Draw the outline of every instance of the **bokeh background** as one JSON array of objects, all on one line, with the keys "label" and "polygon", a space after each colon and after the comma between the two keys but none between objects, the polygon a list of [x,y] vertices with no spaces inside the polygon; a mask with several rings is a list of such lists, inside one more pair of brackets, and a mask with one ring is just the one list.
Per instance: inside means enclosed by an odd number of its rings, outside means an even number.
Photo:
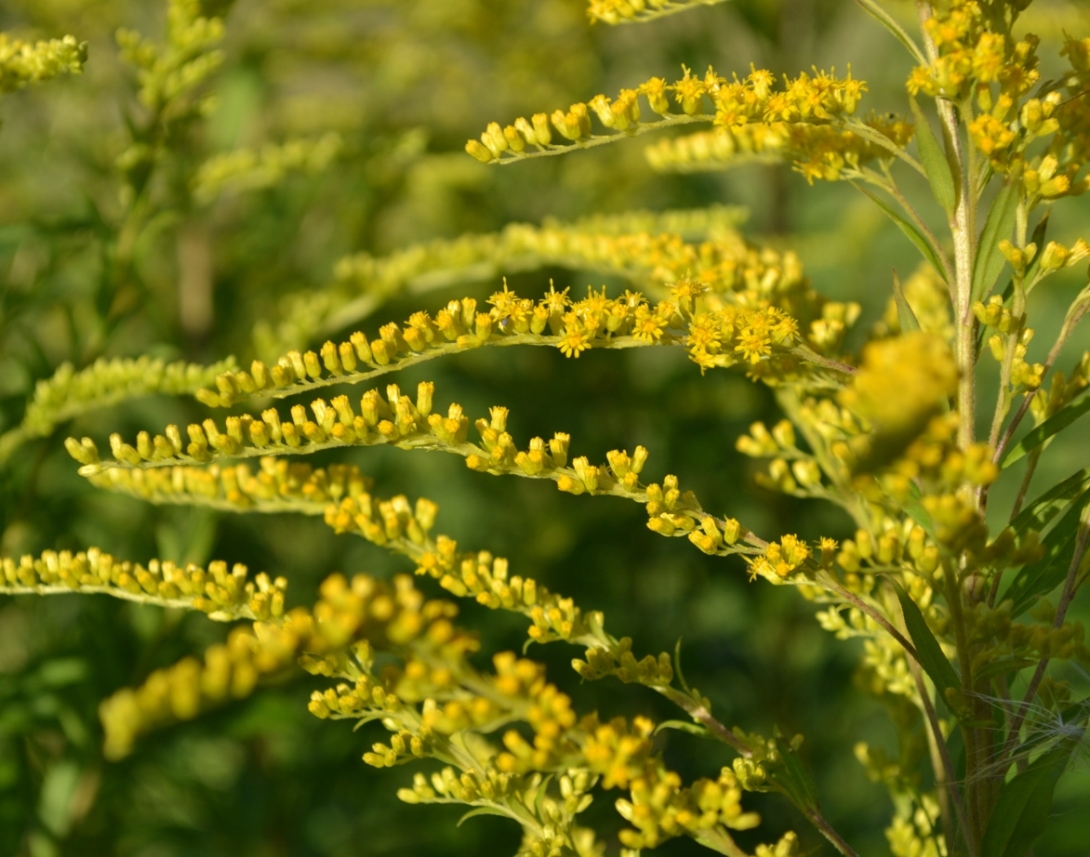
[{"label": "bokeh background", "polygon": [[[901,111],[908,61],[894,41],[850,0],[737,0],[640,26],[588,26],[583,0],[206,0],[208,12],[227,12],[226,63],[203,90],[215,95],[206,117],[181,133],[151,192],[156,214],[142,230],[123,284],[114,277],[113,252],[122,212],[117,156],[129,145],[125,121],[139,114],[133,72],[118,59],[112,35],[122,25],[161,39],[165,3],[130,0],[4,0],[0,28],[22,37],[77,36],[91,45],[86,74],[0,100],[0,432],[18,423],[33,385],[65,360],[82,367],[100,356],[151,355],[200,361],[254,356],[254,325],[277,319],[282,296],[328,285],[339,257],[361,251],[381,255],[419,242],[554,218],[728,204],[748,208],[747,235],[780,248],[795,247],[820,290],[864,306],[852,343],[857,346],[885,310],[893,270],[910,275],[915,252],[883,215],[848,185],[809,186],[788,167],[753,166],[724,173],[657,176],[645,165],[642,140],[500,168],[480,166],[461,150],[488,122],[548,110],[688,67],[745,74],[751,62],[778,72],[847,65],[870,85],[869,107]],[[412,777],[410,768],[376,771],[359,760],[383,730],[318,721],[304,709],[313,681],[303,673],[197,722],[154,734],[122,763],[104,763],[96,707],[105,695],[223,637],[227,628],[193,616],[92,597],[0,598],[0,854],[236,857],[508,854],[517,850],[518,831],[500,819],[480,818],[456,829],[457,808],[403,806],[393,794]],[[472,473],[456,458],[379,448],[326,459],[356,462],[376,479],[375,494],[426,495],[440,503],[439,531],[509,558],[515,569],[605,614],[612,633],[635,636],[638,651],[672,650],[680,636],[686,678],[710,697],[721,720],[754,731],[802,732],[828,818],[863,855],[889,853],[882,833],[892,807],[852,756],[857,740],[895,749],[882,707],[852,683],[858,646],[829,638],[793,591],[748,582],[741,562],[712,558],[646,530],[643,510],[617,500],[562,495],[549,484]],[[472,413],[507,404],[516,440],[563,430],[591,459],[641,442],[651,450],[650,474],[677,473],[710,509],[737,516],[757,532],[845,537],[850,522],[831,508],[762,491],[733,443],[752,421],[778,419],[770,392],[729,371],[701,373],[679,353],[591,352],[574,362],[543,348],[472,353],[402,373],[402,387],[434,378],[441,400],[458,400]],[[194,402],[151,398],[87,416],[24,448],[0,470],[0,553],[97,547],[124,558],[238,562],[288,576],[296,603],[311,602],[317,582],[333,570],[392,575],[409,563],[315,521],[286,516],[247,517],[149,505],[94,490],[77,477],[61,437],[135,432],[202,415]],[[290,175],[270,186],[197,200],[189,183],[199,164],[214,154],[334,132],[343,146],[324,170]],[[577,651],[554,644],[531,650],[583,710],[674,718],[666,704],[644,689],[607,682],[582,686],[567,664]],[[1090,777],[1083,766],[1061,781],[1053,824],[1035,852],[1041,857],[1084,854],[1090,835]],[[367,330],[467,294],[482,300],[500,285],[493,278],[387,303],[364,324]],[[683,732],[662,737],[668,760],[688,778],[715,773],[730,755]],[[1062,30],[1090,33],[1085,4],[1041,1],[1025,25],[1046,37],[1046,67]],[[778,798],[747,797],[766,819],[747,846],[796,828],[809,854],[832,851]],[[481,632],[485,653],[523,645],[524,621],[465,604],[461,621]],[[1044,456],[1035,484],[1040,489],[1090,462],[1084,427],[1078,425]],[[1079,282],[1074,274],[1036,297],[1037,350],[1044,353]],[[512,275],[512,286],[527,296],[557,286],[626,285],[590,272],[557,268]],[[1086,236],[1090,206],[1066,200],[1052,218],[1055,238]],[[606,834],[622,823],[603,794],[588,814]],[[1009,508],[1016,482],[992,494],[996,515]],[[691,841],[673,841],[660,850],[669,856],[699,853]],[[1088,346],[1077,334],[1061,367]],[[898,1],[894,14],[911,17],[912,4]]]}]

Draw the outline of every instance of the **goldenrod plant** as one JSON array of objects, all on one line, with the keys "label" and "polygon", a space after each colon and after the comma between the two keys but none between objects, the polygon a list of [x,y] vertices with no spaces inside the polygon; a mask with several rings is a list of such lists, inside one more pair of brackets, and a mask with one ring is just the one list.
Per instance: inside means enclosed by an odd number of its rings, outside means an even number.
[{"label": "goldenrod plant", "polygon": [[[138,664],[97,699],[104,770],[153,756],[166,735],[306,681],[307,709],[328,725],[368,767],[406,771],[380,780],[420,820],[451,804],[464,820],[494,815],[518,830],[518,857],[636,856],[673,840],[731,857],[890,853],[898,857],[1027,857],[1049,838],[1057,790],[1085,755],[1090,657],[1077,599],[1090,574],[1090,466],[1056,475],[1046,455],[1090,408],[1090,356],[1081,322],[1090,304],[1077,198],[1090,187],[1090,39],[1085,29],[1042,40],[1026,27],[1045,0],[856,0],[857,12],[904,62],[899,102],[868,104],[869,85],[850,64],[779,74],[761,66],[689,68],[562,107],[486,124],[458,170],[516,172],[523,162],[613,145],[653,132],[671,132],[645,149],[649,170],[672,175],[786,166],[811,185],[843,182],[907,237],[916,269],[859,290],[822,293],[785,236],[743,236],[740,211],[725,204],[477,228],[382,254],[372,247],[341,257],[332,285],[271,291],[281,309],[256,325],[253,354],[212,363],[112,355],[154,302],[147,249],[162,229],[178,229],[180,289],[209,288],[210,240],[200,214],[321,177],[365,153],[353,136],[333,127],[218,152],[205,139],[218,107],[213,78],[228,63],[231,3],[168,0],[162,41],[122,28],[116,42],[135,79],[135,102],[115,162],[118,200],[100,224],[99,318],[80,355],[41,380],[0,440],[0,465],[19,471],[22,450],[59,447],[58,427],[81,420],[62,444],[87,487],[55,477],[68,493],[174,514],[159,558],[117,556],[109,535],[74,546],[91,528],[58,529],[55,545],[0,559],[0,593],[19,599],[58,594],[111,596],[171,618],[198,613],[194,640]],[[812,739],[773,711],[731,710],[734,676],[699,667],[703,691],[685,679],[692,660],[679,623],[671,651],[641,641],[641,627],[578,595],[561,594],[541,569],[500,556],[491,525],[469,535],[438,533],[439,503],[375,488],[394,450],[444,452],[476,474],[552,482],[590,523],[604,496],[638,503],[647,530],[707,559],[709,574],[747,581],[738,598],[757,598],[759,586],[792,590],[856,662],[856,686],[888,713],[887,741],[858,741],[853,758],[893,804],[879,846],[827,809],[839,799]],[[553,349],[579,374],[631,357],[646,372],[683,365],[699,393],[726,375],[779,409],[728,442],[749,460],[765,501],[833,509],[825,518],[777,521],[735,490],[727,508],[703,502],[691,486],[716,474],[673,474],[656,465],[655,432],[638,439],[621,427],[603,452],[552,423],[541,426],[492,398],[488,380],[441,376],[441,362],[476,360],[502,347],[505,355]],[[320,569],[322,550],[301,546],[318,586],[290,580],[266,523],[256,560],[274,571],[251,575],[230,542],[222,560],[195,549],[202,523],[245,515],[294,523],[309,541],[335,535],[393,554],[369,574]],[[42,784],[42,829],[18,843],[28,854],[51,854],[94,801],[98,780],[52,774]],[[72,37],[33,44],[2,37],[0,59],[4,91],[81,69],[88,53]],[[614,26],[682,14],[730,14],[714,0],[589,0],[590,21]],[[492,617],[507,613],[522,651],[494,644]],[[198,341],[211,322],[195,322],[189,297],[179,299],[179,326]],[[603,419],[615,390],[607,380],[582,407]],[[678,761],[678,741],[701,742],[703,770]],[[522,537],[548,541],[548,521],[526,519]],[[539,386],[530,365],[509,359],[507,372]],[[116,431],[97,411],[127,405]],[[450,472],[436,455],[423,476]],[[1057,324],[1046,307],[1064,301]],[[659,421],[681,419],[663,404]],[[217,637],[208,620],[232,626]]]}]

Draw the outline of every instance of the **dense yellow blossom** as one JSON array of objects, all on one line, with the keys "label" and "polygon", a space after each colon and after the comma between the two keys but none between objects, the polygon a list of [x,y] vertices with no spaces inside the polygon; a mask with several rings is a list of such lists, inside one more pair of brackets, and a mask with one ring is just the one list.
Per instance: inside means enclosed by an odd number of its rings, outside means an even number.
[{"label": "dense yellow blossom", "polygon": [[229,569],[225,562],[215,560],[206,568],[190,563],[183,565],[168,561],[151,560],[147,565],[119,560],[94,547],[85,552],[47,551],[37,558],[26,554],[17,561],[9,558],[0,559],[0,593],[33,593],[70,592],[101,593],[132,601],[199,610],[218,620],[224,621],[241,618],[267,619],[283,614],[286,579],[279,577],[273,580],[263,572],[250,580],[246,566],[237,563]]},{"label": "dense yellow blossom", "polygon": [[78,42],[71,34],[62,38],[31,43],[11,38],[7,33],[0,33],[0,92],[8,92],[65,74],[80,74],[87,59],[87,44]]},{"label": "dense yellow blossom", "polygon": [[[606,143],[615,139],[691,122],[710,122],[730,130],[753,123],[823,124],[853,115],[867,84],[852,78],[850,70],[845,78],[836,78],[833,73],[815,70],[813,77],[805,71],[795,78],[784,78],[781,89],[775,90],[775,77],[766,70],[753,69],[745,79],[721,77],[710,67],[702,78],[685,68],[683,77],[668,85],[662,78],[652,78],[634,89],[623,89],[615,100],[600,94],[588,102],[572,104],[568,111],[556,110],[551,115],[537,114],[529,121],[522,117],[506,127],[492,122],[479,139],[467,142],[466,151],[482,163],[507,162]],[[640,94],[659,119],[641,123]],[[616,133],[592,134],[591,112],[605,128]],[[670,94],[681,113],[672,112]]]},{"label": "dense yellow blossom", "polygon": [[613,25],[624,23],[652,20],[656,18],[685,11],[703,5],[713,5],[724,0],[588,0],[588,14],[591,19]]}]

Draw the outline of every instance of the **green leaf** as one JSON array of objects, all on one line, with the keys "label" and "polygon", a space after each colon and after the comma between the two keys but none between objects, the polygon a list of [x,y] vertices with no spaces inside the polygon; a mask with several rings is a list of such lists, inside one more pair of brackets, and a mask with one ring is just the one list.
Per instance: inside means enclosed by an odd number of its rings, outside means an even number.
[{"label": "green leaf", "polygon": [[903,612],[906,627],[918,654],[920,665],[935,684],[939,698],[945,699],[945,689],[961,690],[961,682],[954,668],[943,652],[917,605],[900,585],[894,582],[894,586]]},{"label": "green leaf", "polygon": [[483,806],[472,809],[461,816],[456,825],[458,828],[467,820],[474,817],[487,815],[498,816],[508,819],[512,818],[511,814],[494,807],[486,806]]},{"label": "green leaf", "polygon": [[980,857],[1024,857],[1045,828],[1051,808],[1054,789],[1066,766],[1071,753],[1070,748],[1061,746],[1043,755],[1003,786],[986,828]]},{"label": "green leaf", "polygon": [[1000,468],[1004,469],[1024,457],[1027,453],[1040,446],[1047,440],[1064,429],[1073,422],[1090,410],[1090,393],[1085,393],[1068,404],[1056,414],[1029,433],[1017,445],[1008,449],[1000,463]]},{"label": "green leaf", "polygon": [[1090,489],[1090,466],[1077,472],[1037,498],[1011,521],[1011,526],[1018,536],[1029,530],[1043,531],[1061,510],[1067,507],[1071,501]]},{"label": "green leaf", "polygon": [[973,300],[983,300],[992,289],[1003,267],[1005,260],[998,246],[1000,240],[1009,236],[1013,229],[1021,188],[1020,182],[1011,181],[1000,190],[994,201],[980,238],[974,265],[971,295]]},{"label": "green leaf", "polygon": [[1013,600],[1012,616],[1016,617],[1026,610],[1040,597],[1051,591],[1061,584],[1066,576],[1073,557],[1083,508],[1090,499],[1090,490],[1080,495],[1072,504],[1056,526],[1049,532],[1042,543],[1047,552],[1041,560],[1023,567],[999,601]]},{"label": "green leaf", "polygon": [[929,121],[923,113],[913,97],[909,101],[916,121],[916,139],[921,161],[935,197],[948,216],[952,218],[957,202],[957,191],[953,173],[944,151],[934,134]]},{"label": "green leaf", "polygon": [[795,806],[804,812],[818,809],[817,791],[811,775],[796,750],[792,749],[789,743],[781,737],[776,737],[776,743],[783,765],[775,767],[770,771],[770,778],[780,792],[786,796]]},{"label": "green leaf", "polygon": [[685,692],[691,695],[691,691],[682,672],[681,665],[681,651],[682,637],[679,637],[675,644],[674,659],[674,670],[678,677],[681,686]]},{"label": "green leaf", "polygon": [[671,729],[690,733],[702,737],[708,737],[708,730],[702,725],[690,721],[678,720],[668,720],[660,723],[655,727],[654,734],[658,734],[662,729]]},{"label": "green leaf", "polygon": [[935,249],[923,234],[911,223],[903,217],[891,206],[869,190],[861,185],[853,182],[857,188],[871,199],[902,231],[917,248],[938,274],[945,280],[945,270]]},{"label": "green leaf", "polygon": [[893,279],[893,294],[898,313],[898,317],[902,333],[919,331],[921,327],[915,313],[905,297],[898,274],[894,270]]}]

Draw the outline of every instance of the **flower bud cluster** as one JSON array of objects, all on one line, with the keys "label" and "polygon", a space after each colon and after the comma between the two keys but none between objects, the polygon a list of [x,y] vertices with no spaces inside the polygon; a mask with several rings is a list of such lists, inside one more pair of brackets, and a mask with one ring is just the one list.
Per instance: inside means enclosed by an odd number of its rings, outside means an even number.
[{"label": "flower bud cluster", "polygon": [[245,148],[214,156],[202,163],[192,181],[194,195],[200,203],[208,204],[226,192],[240,193],[271,188],[281,184],[289,174],[298,172],[314,176],[323,173],[342,151],[342,141],[339,134],[331,132],[317,139],[294,139],[281,144],[267,144],[259,150]]},{"label": "flower bud cluster", "polygon": [[419,552],[428,544],[428,532],[434,523],[439,506],[426,498],[419,498],[413,506],[403,494],[387,500],[380,500],[365,492],[359,492],[325,508],[325,522],[338,533],[356,532],[377,546],[395,546],[389,543],[396,543],[402,552],[411,554]]},{"label": "flower bud cluster", "polygon": [[471,234],[414,245],[379,258],[363,252],[343,257],[335,266],[335,282],[322,289],[291,294],[284,299],[276,328],[262,326],[255,332],[261,355],[273,356],[314,339],[324,329],[346,327],[371,314],[386,301],[403,292],[419,293],[461,282],[499,277],[504,271],[533,269],[552,265],[598,271],[653,285],[678,279],[694,268],[695,240],[704,237],[730,259],[745,254],[750,246],[734,230],[743,218],[736,207],[712,206],[702,209],[655,212],[638,211],[609,216],[591,216],[568,223],[547,219],[540,225],[513,222],[497,233]]},{"label": "flower bud cluster", "polygon": [[157,394],[193,394],[212,383],[217,376],[236,367],[233,358],[208,366],[140,357],[136,359],[100,358],[90,366],[77,372],[70,363],[63,363],[50,378],[38,382],[25,414],[23,425],[25,431],[32,436],[46,436],[58,424],[92,409],[104,407],[135,397]]},{"label": "flower bud cluster", "polygon": [[142,39],[137,31],[120,29],[116,36],[122,58],[137,69],[140,83],[139,98],[148,109],[157,112],[194,89],[223,64],[224,54],[217,47],[225,37],[222,18],[203,16],[199,0],[169,0],[166,25],[166,42],[160,45],[149,39]]},{"label": "flower bud cluster", "polygon": [[638,661],[632,653],[632,638],[624,637],[615,646],[605,647],[600,645],[588,648],[584,656],[585,660],[575,659],[572,662],[573,669],[585,680],[597,680],[607,676],[614,676],[625,683],[638,683],[646,686],[667,687],[673,682],[674,672],[670,655],[664,652],[657,657],[648,655]]},{"label": "flower bud cluster", "polygon": [[153,436],[144,430],[138,434],[135,445],[125,443],[117,433],[109,438],[114,461],[101,461],[95,444],[89,439],[66,441],[67,450],[82,464],[81,475],[92,476],[114,467],[161,467],[182,463],[205,464],[224,457],[244,458],[272,454],[295,454],[353,445],[365,446],[384,444],[421,446],[431,448],[455,448],[464,443],[469,422],[459,405],[451,405],[446,417],[432,413],[433,383],[420,383],[415,403],[395,385],[388,385],[386,399],[374,388],[361,397],[358,415],[345,394],[327,402],[319,398],[310,404],[310,416],[303,404],[291,407],[291,421],[283,420],[276,409],[267,409],[258,419],[248,414],[225,418],[222,429],[212,418],[186,427],[187,443],[177,426],[168,426],[162,434]]},{"label": "flower bud cluster", "polygon": [[592,627],[601,627],[602,614],[594,613],[585,618],[572,599],[559,596],[532,579],[509,574],[507,560],[486,552],[458,552],[456,541],[440,535],[430,547],[416,558],[418,574],[427,574],[439,580],[441,586],[459,597],[474,597],[478,602],[492,609],[512,610],[526,614],[533,621],[527,633],[534,642],[547,642],[558,639],[575,640],[594,637]]},{"label": "flower bud cluster", "polygon": [[74,36],[69,35],[62,38],[36,42],[32,44],[18,39],[13,39],[5,33],[0,33],[0,93],[13,91],[31,84],[36,84],[64,74],[81,74],[87,58],[87,44],[78,42]]},{"label": "flower bud cluster", "polygon": [[[365,575],[357,575],[350,581],[340,574],[329,577],[320,585],[320,598],[311,609],[297,608],[282,616],[271,616],[267,622],[255,622],[252,630],[234,629],[225,644],[208,649],[203,663],[191,657],[170,668],[153,673],[139,689],[121,691],[103,703],[101,714],[106,733],[107,753],[116,758],[127,754],[138,735],[176,720],[190,718],[232,696],[238,698],[250,694],[261,676],[279,672],[298,660],[311,673],[330,676],[360,671],[348,661],[351,652],[357,664],[368,662],[372,646],[391,652],[421,651],[455,666],[465,663],[465,656],[479,647],[476,639],[452,625],[458,609],[449,602],[425,599],[406,574],[395,577],[390,586]],[[396,697],[386,692],[384,685],[358,682],[354,690],[336,688],[332,697],[312,698],[312,709],[317,716],[328,716],[368,704],[387,712],[399,705]]]},{"label": "flower bud cluster", "polygon": [[933,793],[917,794],[917,800],[902,802],[885,833],[893,857],[940,857],[948,853],[945,836],[935,828],[935,820],[940,818],[941,812],[939,801]]},{"label": "flower bud cluster", "polygon": [[734,732],[750,750],[750,755],[736,757],[732,763],[734,773],[740,786],[746,791],[767,791],[772,788],[777,770],[785,764],[783,757],[784,752],[797,752],[803,741],[803,735],[797,735],[788,742],[780,737],[767,738],[761,735],[745,733],[736,727]]},{"label": "flower bud cluster", "polygon": [[656,18],[684,11],[700,5],[712,5],[723,0],[588,0],[588,14],[592,21],[600,21],[611,25],[652,20]]},{"label": "flower bud cluster", "polygon": [[[452,620],[459,612],[453,603],[437,600],[426,600],[408,575],[396,575],[392,587],[366,575],[355,575],[350,581],[338,573],[326,579],[320,587],[320,598],[310,613],[312,620],[304,650],[319,656],[343,650],[355,641],[366,640],[376,649],[397,650],[411,645],[424,647],[456,663],[478,647],[477,639],[453,625]],[[308,621],[307,616],[300,614],[300,622]]]},{"label": "flower bud cluster", "polygon": [[[957,379],[957,370],[949,348],[943,340],[931,334],[916,331],[886,341],[871,343],[864,349],[862,366],[853,379],[852,387],[840,395],[841,403],[883,432],[893,434],[916,434],[954,391]],[[898,390],[896,398],[889,395],[891,390]]]},{"label": "flower bud cluster", "polygon": [[781,537],[778,542],[769,542],[763,554],[753,559],[748,559],[750,578],[762,577],[774,583],[781,583],[801,569],[814,554],[806,542],[793,535],[789,534]]},{"label": "flower bud cluster", "polygon": [[37,558],[27,555],[17,561],[7,558],[0,560],[0,592],[64,591],[100,592],[130,600],[199,610],[218,620],[245,618],[267,620],[282,616],[287,582],[282,576],[272,580],[263,572],[250,580],[246,566],[237,564],[229,568],[226,562],[214,561],[205,568],[192,563],[181,565],[168,561],[151,560],[147,565],[119,560],[94,547],[85,552],[47,551]]},{"label": "flower bud cluster", "polygon": [[1037,390],[1031,404],[1031,411],[1035,420],[1039,424],[1054,416],[1090,385],[1090,351],[1084,353],[1069,378],[1061,371],[1055,371],[1052,375],[1051,385],[1046,391],[1043,387]]},{"label": "flower bud cluster", "polygon": [[[1033,338],[1035,331],[1031,328],[1026,327],[1005,337],[997,333],[988,338],[989,350],[996,361],[1002,364],[1009,364],[1010,386],[1017,391],[1034,392],[1043,384],[1045,369],[1043,364],[1026,362],[1029,341]],[[1025,319],[1012,320],[1012,324],[1018,324]],[[998,322],[1002,324],[1005,319],[1001,317]]]},{"label": "flower bud cluster", "polygon": [[1005,20],[1003,14],[990,14],[991,0],[952,0],[947,9],[925,21],[924,28],[940,54],[931,64],[915,68],[908,79],[908,91],[914,95],[921,91],[930,96],[941,96],[956,100],[962,98],[975,86],[978,99],[992,99],[990,85],[998,85],[1000,97],[1016,98],[1033,88],[1039,79],[1036,51],[1039,40],[1031,35],[1017,42],[1006,32],[995,32],[989,28],[998,20]]},{"label": "flower bud cluster", "polygon": [[1085,628],[1081,622],[1068,620],[1058,627],[1054,627],[1055,607],[1045,598],[1029,613],[1034,621],[1030,623],[1013,622],[1013,605],[1009,600],[992,607],[983,602],[976,603],[967,617],[967,624],[974,640],[979,641],[972,654],[974,669],[982,668],[1003,658],[1015,660],[1073,660],[1083,664],[1090,663],[1090,646],[1086,644]]},{"label": "flower bud cluster", "polygon": [[187,720],[231,698],[241,698],[251,695],[260,677],[282,671],[293,662],[300,640],[295,634],[275,626],[255,626],[257,634],[246,628],[234,628],[225,643],[206,650],[203,661],[188,657],[171,667],[153,672],[142,686],[134,690],[125,689],[104,700],[99,711],[105,734],[104,754],[111,759],[119,759],[129,754],[135,741],[141,734],[179,720]]},{"label": "flower bud cluster", "polygon": [[824,496],[822,486],[823,476],[821,468],[815,457],[798,449],[793,424],[788,420],[781,420],[771,431],[761,422],[752,424],[749,435],[741,435],[736,442],[736,449],[745,455],[756,458],[771,458],[766,472],[758,472],[756,476],[757,483],[769,489],[799,496]]},{"label": "flower bud cluster", "polygon": [[687,535],[696,528],[698,519],[703,517],[701,508],[694,494],[690,491],[681,492],[678,479],[675,475],[666,475],[661,483],[652,483],[646,487],[646,499],[645,510],[649,516],[648,528],[664,536]]},{"label": "flower bud cluster", "polygon": [[398,798],[410,804],[441,802],[441,798],[450,798],[459,803],[471,803],[482,798],[491,801],[498,801],[517,791],[522,791],[522,777],[489,769],[484,772],[466,772],[459,775],[449,766],[427,777],[421,773],[414,774],[413,788],[398,790]]},{"label": "flower bud cluster", "polygon": [[[852,132],[827,125],[796,124],[774,122],[744,124],[665,140],[647,149],[645,154],[651,166],[658,171],[689,172],[725,169],[755,162],[764,163],[792,162],[797,170],[812,184],[815,179],[833,181],[856,174],[860,167],[875,160],[889,161],[894,157],[890,150]],[[864,123],[898,147],[905,147],[913,136],[914,126],[906,120],[894,117],[872,115]]]},{"label": "flower bud cluster", "polygon": [[746,361],[752,366],[797,344],[798,322],[774,305],[751,309],[714,299],[721,309],[702,310],[708,286],[684,277],[670,288],[681,300],[665,300],[652,305],[640,293],[628,292],[615,300],[591,289],[583,300],[573,300],[566,292],[551,290],[539,301],[521,298],[506,287],[490,297],[491,312],[477,313],[475,300],[452,301],[432,319],[427,312],[416,312],[403,327],[393,323],[381,327],[380,337],[370,341],[359,331],[338,345],[328,340],[319,351],[291,351],[270,368],[262,361],[254,360],[249,370],[221,372],[215,379],[216,390],[198,390],[197,398],[210,406],[228,406],[246,398],[268,395],[282,397],[338,383],[357,383],[421,361],[484,345],[552,345],[568,357],[578,357],[588,349],[685,344],[693,360],[703,369]]},{"label": "flower bud cluster", "polygon": [[[674,124],[704,120],[729,129],[753,123],[825,123],[853,114],[867,85],[850,77],[838,78],[829,73],[815,70],[813,77],[803,71],[796,79],[784,78],[782,89],[775,90],[775,79],[770,71],[753,69],[748,78],[727,80],[710,68],[702,78],[685,68],[683,77],[671,84],[660,78],[652,78],[635,89],[623,89],[615,100],[599,95],[586,103],[575,103],[568,109],[534,115],[530,121],[522,117],[506,127],[492,122],[478,140],[468,140],[465,151],[483,163],[516,160],[533,154],[526,147],[533,146],[540,153],[553,153]],[[664,118],[641,125],[640,94],[644,97],[652,112]],[[611,134],[593,135],[590,116],[592,111]],[[681,113],[671,111],[671,95]],[[706,110],[710,102],[714,115]]]},{"label": "flower bud cluster", "polygon": [[384,683],[378,682],[370,676],[365,675],[357,679],[353,686],[341,682],[334,688],[313,692],[308,707],[309,712],[320,719],[359,719],[370,713],[385,713],[398,711],[402,702]]},{"label": "flower bud cluster", "polygon": [[260,458],[256,472],[248,464],[196,466],[183,465],[148,469],[114,468],[88,478],[97,487],[120,492],[154,503],[180,503],[209,506],[230,511],[282,512],[292,511],[310,515],[323,514],[330,503],[367,494],[372,481],[353,465],[332,464],[327,468],[315,468],[310,465],[272,456]]},{"label": "flower bud cluster", "polygon": [[[637,829],[620,831],[620,840],[626,847],[637,849],[650,849],[673,837],[686,834],[697,835],[720,826],[735,830],[748,830],[760,825],[760,815],[745,811],[741,805],[742,789],[735,774],[728,768],[723,768],[717,780],[701,778],[688,787],[683,787],[679,776],[671,771],[648,771],[633,781],[631,788],[631,800],[620,799],[616,803],[617,811]],[[788,848],[784,853],[793,854]]]}]

